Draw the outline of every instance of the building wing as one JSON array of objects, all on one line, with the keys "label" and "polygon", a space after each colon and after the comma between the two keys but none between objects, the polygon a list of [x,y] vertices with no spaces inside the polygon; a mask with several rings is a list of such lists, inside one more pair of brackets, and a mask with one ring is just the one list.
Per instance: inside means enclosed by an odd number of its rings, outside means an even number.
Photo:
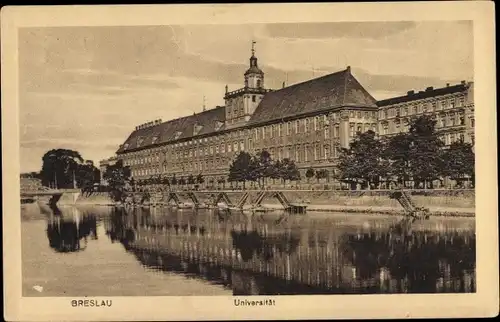
[{"label": "building wing", "polygon": [[197,135],[202,135],[223,130],[224,127],[223,123],[225,119],[225,112],[224,107],[218,107],[189,116],[176,119],[166,122],[138,128],[134,131],[129,136],[116,152],[118,154],[148,146],[155,145],[192,137],[196,128]]},{"label": "building wing", "polygon": [[376,101],[363,87],[350,72],[349,66],[346,70],[324,76],[268,93],[264,97],[250,120],[249,124],[254,124],[316,112],[342,106],[365,107],[377,108]]}]

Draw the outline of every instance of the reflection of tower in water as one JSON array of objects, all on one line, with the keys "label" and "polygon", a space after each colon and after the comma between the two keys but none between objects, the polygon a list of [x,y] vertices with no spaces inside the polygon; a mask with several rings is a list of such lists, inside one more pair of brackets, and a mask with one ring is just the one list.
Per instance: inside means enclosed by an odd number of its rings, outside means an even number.
[{"label": "reflection of tower in water", "polygon": [[[56,206],[52,206],[52,214],[48,220],[47,225],[47,237],[51,248],[58,252],[74,252],[86,249],[89,235],[93,239],[97,239],[97,221],[95,216],[91,215],[82,215],[78,209],[74,207],[60,208]],[[83,238],[83,246],[81,241]]]}]

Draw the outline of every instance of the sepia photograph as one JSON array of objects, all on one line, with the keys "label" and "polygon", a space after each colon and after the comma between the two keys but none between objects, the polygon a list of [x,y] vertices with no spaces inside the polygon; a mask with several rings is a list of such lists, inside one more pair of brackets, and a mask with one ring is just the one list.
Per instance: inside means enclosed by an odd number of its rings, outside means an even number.
[{"label": "sepia photograph", "polygon": [[[52,298],[66,299],[65,307],[93,308],[117,306],[115,298],[161,297],[230,297],[225,306],[270,309],[288,295],[410,295],[451,294],[478,295],[477,215],[498,219],[496,203],[477,212],[479,176],[478,161],[481,141],[476,121],[479,110],[495,113],[493,85],[487,105],[478,100],[485,80],[478,79],[475,21],[471,18],[377,20],[260,21],[248,19],[256,7],[213,5],[213,10],[234,10],[235,20],[222,23],[205,18],[195,22],[90,24],[28,25],[15,29],[16,122],[16,165],[10,176],[16,176],[19,215],[14,219],[19,227],[19,297],[37,300]],[[249,9],[245,19],[237,20],[237,11]],[[495,129],[489,128],[491,137],[496,140]]]}]

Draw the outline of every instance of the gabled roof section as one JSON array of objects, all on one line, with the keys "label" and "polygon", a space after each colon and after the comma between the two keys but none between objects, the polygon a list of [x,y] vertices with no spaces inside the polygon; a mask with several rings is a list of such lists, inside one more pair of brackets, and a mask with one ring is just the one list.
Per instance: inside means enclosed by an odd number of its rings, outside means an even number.
[{"label": "gabled roof section", "polygon": [[361,107],[377,107],[376,101],[351,74],[350,67],[345,70],[280,89],[266,94],[260,103],[249,122],[251,124],[259,123],[287,117],[291,117],[323,110],[327,110],[336,107],[346,106]]},{"label": "gabled roof section", "polygon": [[218,106],[218,107],[193,115],[172,120],[147,127],[138,129],[132,132],[124,143],[120,147],[116,153],[122,153],[149,146],[155,144],[155,145],[188,138],[193,136],[193,130],[197,125],[199,129],[197,135],[202,135],[220,131],[224,128],[224,124],[221,129],[216,129],[217,121],[225,123],[225,106]]}]

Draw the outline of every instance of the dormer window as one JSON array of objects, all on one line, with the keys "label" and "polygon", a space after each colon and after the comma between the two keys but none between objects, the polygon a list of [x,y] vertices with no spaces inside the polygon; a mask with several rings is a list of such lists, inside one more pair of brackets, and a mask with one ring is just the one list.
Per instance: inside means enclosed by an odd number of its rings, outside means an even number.
[{"label": "dormer window", "polygon": [[220,130],[223,124],[224,123],[220,121],[216,121],[215,126],[215,130],[218,131]]},{"label": "dormer window", "polygon": [[158,136],[154,136],[152,139],[152,144],[155,144],[157,142],[158,138]]},{"label": "dormer window", "polygon": [[123,149],[125,149],[126,150],[129,146],[128,142],[127,144],[126,142],[123,147]]},{"label": "dormer window", "polygon": [[195,124],[194,127],[193,135],[195,136],[196,135],[200,132],[203,126],[199,125],[200,124]]},{"label": "dormer window", "polygon": [[143,144],[144,139],[141,137],[140,136],[137,140],[137,145],[138,147],[141,146],[142,142]]},{"label": "dormer window", "polygon": [[174,139],[177,140],[180,136],[182,133],[183,132],[177,131],[175,134]]}]

